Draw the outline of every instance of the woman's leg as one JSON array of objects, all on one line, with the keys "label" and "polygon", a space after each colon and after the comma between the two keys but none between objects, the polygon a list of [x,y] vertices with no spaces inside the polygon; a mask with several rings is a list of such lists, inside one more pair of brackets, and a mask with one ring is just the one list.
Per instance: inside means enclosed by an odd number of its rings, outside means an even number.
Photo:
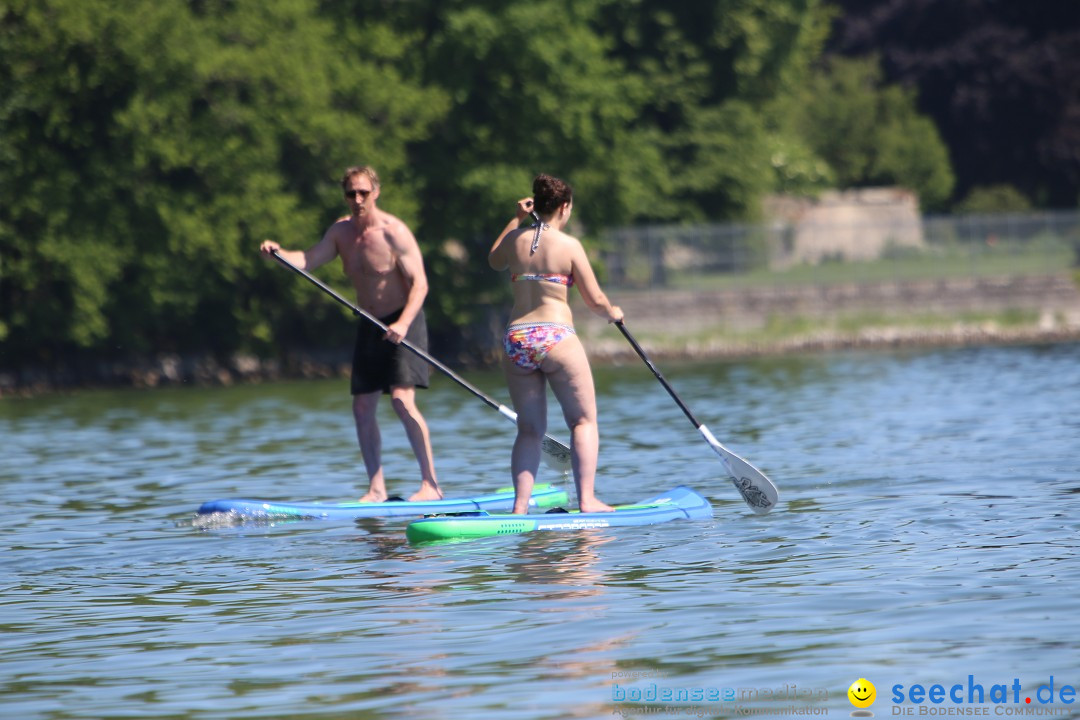
[{"label": "woman's leg", "polygon": [[595,477],[598,463],[599,441],[595,392],[592,374],[583,346],[576,335],[568,335],[553,347],[543,362],[541,367],[562,409],[566,423],[571,432],[571,455],[580,508],[581,512],[594,512],[609,511],[614,509],[595,497]]},{"label": "woman's leg", "polygon": [[543,374],[535,370],[526,370],[517,366],[505,356],[503,362],[509,393],[516,413],[518,430],[511,457],[511,470],[515,492],[514,513],[527,513],[534,483],[538,470],[541,457],[541,444],[546,428],[546,388]]}]

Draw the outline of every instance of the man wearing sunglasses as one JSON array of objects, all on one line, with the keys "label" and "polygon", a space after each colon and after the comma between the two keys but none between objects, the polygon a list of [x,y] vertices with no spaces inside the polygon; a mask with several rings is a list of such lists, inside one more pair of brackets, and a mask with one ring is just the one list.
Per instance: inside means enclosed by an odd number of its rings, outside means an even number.
[{"label": "man wearing sunglasses", "polygon": [[428,427],[416,404],[415,387],[428,388],[429,368],[426,362],[400,345],[402,340],[427,351],[427,329],[422,307],[429,287],[419,246],[410,229],[398,218],[376,207],[381,188],[378,176],[371,166],[348,167],[341,182],[350,214],[334,223],[319,242],[306,251],[283,251],[278,243],[265,239],[259,249],[269,257],[276,250],[282,258],[308,272],[339,257],[355,289],[358,306],[379,319],[388,328],[385,332],[374,323],[361,318],[354,350],[351,387],[357,436],[369,480],[369,490],[359,501],[380,502],[388,498],[381,458],[381,436],[376,417],[380,396],[390,395],[393,407],[403,425],[420,468],[421,488],[407,499],[414,501],[443,498],[436,477]]}]

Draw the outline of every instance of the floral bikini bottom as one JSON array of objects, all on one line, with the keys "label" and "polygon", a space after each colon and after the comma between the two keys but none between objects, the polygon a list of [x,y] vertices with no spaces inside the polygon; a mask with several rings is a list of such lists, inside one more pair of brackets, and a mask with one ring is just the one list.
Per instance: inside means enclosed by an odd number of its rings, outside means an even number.
[{"label": "floral bikini bottom", "polygon": [[518,366],[527,370],[539,369],[540,365],[554,346],[567,336],[577,334],[572,326],[558,323],[543,322],[515,324],[508,326],[504,338],[504,348],[509,358]]}]

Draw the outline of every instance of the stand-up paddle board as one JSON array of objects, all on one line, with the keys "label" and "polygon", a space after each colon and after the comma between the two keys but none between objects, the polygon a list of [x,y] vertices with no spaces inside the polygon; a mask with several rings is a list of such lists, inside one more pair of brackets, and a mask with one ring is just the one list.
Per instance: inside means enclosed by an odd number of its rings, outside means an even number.
[{"label": "stand-up paddle board", "polygon": [[695,491],[684,486],[679,486],[665,493],[645,499],[634,505],[617,506],[613,512],[550,512],[543,514],[492,514],[485,511],[475,511],[449,515],[427,517],[413,521],[406,527],[406,536],[411,543],[457,540],[466,540],[492,536],[542,531],[573,531],[585,529],[655,524],[680,519],[700,519],[712,517],[713,511],[709,502]]},{"label": "stand-up paddle board", "polygon": [[[222,499],[202,503],[197,514],[227,513],[254,519],[352,519],[368,517],[420,516],[434,514],[513,509],[514,488],[502,488],[493,493],[462,498],[412,502],[401,500],[390,500],[383,502],[350,502],[336,503],[302,502],[297,503],[251,499]],[[530,507],[545,508],[567,503],[568,497],[566,491],[548,484],[534,485]]]}]

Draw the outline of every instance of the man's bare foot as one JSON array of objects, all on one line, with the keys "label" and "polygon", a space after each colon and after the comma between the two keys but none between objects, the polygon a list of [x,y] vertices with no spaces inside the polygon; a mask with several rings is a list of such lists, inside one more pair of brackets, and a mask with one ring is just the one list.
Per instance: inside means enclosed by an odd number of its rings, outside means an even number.
[{"label": "man's bare foot", "polygon": [[370,489],[366,494],[359,499],[358,502],[384,502],[387,498],[387,493],[384,491],[379,492]]},{"label": "man's bare foot", "polygon": [[613,507],[595,498],[590,501],[581,501],[579,504],[579,508],[581,512],[609,512],[614,511]]},{"label": "man's bare foot", "polygon": [[409,497],[409,501],[415,502],[422,501],[439,500],[443,499],[443,494],[438,485],[424,480],[419,491]]}]

